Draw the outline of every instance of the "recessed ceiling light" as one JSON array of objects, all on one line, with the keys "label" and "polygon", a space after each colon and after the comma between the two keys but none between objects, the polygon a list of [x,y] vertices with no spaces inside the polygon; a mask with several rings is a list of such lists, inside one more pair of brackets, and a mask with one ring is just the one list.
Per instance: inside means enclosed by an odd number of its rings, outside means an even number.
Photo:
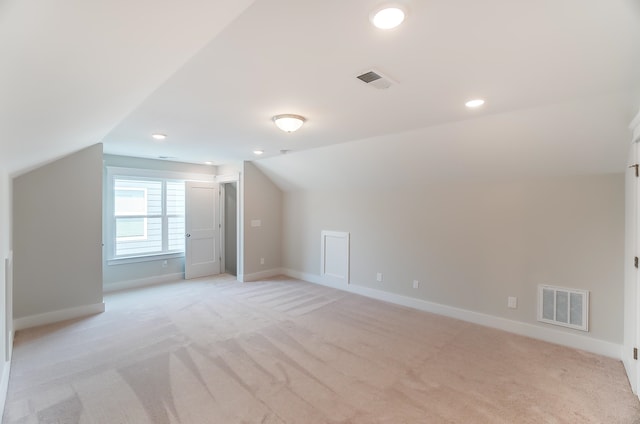
[{"label": "recessed ceiling light", "polygon": [[156,140],[164,140],[168,137],[167,136],[166,134],[158,133],[154,133],[153,135],[152,133],[152,138],[154,138]]},{"label": "recessed ceiling light", "polygon": [[261,155],[265,152],[262,150],[255,150],[252,152],[256,155]]},{"label": "recessed ceiling light", "polygon": [[204,162],[205,165],[213,165],[213,162],[209,161]]},{"label": "recessed ceiling light", "polygon": [[306,120],[305,118],[299,115],[289,114],[284,114],[282,115],[275,115],[272,119],[277,127],[286,132],[290,133],[295,131],[299,129],[303,125]]},{"label": "recessed ceiling light", "polygon": [[380,29],[389,30],[387,29],[392,29],[398,26],[404,21],[405,17],[405,11],[397,6],[392,6],[390,7],[385,7],[376,11],[371,14],[370,19],[374,26]]},{"label": "recessed ceiling light", "polygon": [[476,108],[481,106],[486,102],[482,99],[472,99],[474,100],[470,100],[465,103],[465,106],[469,108]]}]

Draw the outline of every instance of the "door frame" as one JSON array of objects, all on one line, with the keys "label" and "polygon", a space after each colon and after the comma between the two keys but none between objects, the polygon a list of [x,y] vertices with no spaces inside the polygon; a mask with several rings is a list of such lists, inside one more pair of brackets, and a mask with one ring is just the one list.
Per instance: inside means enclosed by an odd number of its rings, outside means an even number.
[{"label": "door frame", "polygon": [[640,349],[640,272],[633,264],[634,258],[640,256],[640,178],[636,177],[636,171],[632,168],[640,163],[640,113],[639,111],[629,127],[633,135],[631,142],[628,159],[628,164],[630,168],[626,170],[625,179],[626,210],[625,249],[624,314],[624,333],[622,360],[633,391],[640,399],[640,368],[637,361],[633,357],[634,348]]},{"label": "door frame", "polygon": [[225,272],[225,258],[226,254],[225,249],[225,234],[224,196],[225,184],[236,182],[236,223],[236,280],[241,281],[243,266],[243,240],[242,236],[243,232],[243,222],[242,218],[243,214],[242,195],[243,190],[241,182],[241,172],[216,175],[215,180],[219,185],[220,189],[219,195],[220,197],[219,203],[221,226],[220,238],[221,266],[221,272]]}]

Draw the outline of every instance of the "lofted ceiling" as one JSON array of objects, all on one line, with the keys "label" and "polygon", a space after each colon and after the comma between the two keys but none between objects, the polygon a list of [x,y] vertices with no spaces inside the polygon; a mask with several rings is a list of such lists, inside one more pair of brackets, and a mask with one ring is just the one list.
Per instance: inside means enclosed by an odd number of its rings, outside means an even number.
[{"label": "lofted ceiling", "polygon": [[[409,11],[405,23],[392,31],[377,30],[369,23],[369,13],[382,2],[374,0],[149,1],[85,2],[78,0],[20,2],[11,0],[0,3],[0,49],[10,70],[2,69],[2,98],[2,151],[10,168],[17,169],[102,140],[107,153],[215,164],[252,160],[285,190],[322,186],[331,183],[371,184],[390,172],[405,179],[516,175],[622,172],[630,136],[627,127],[640,100],[640,6],[637,0],[484,0],[400,0]],[[297,133],[287,134],[276,129],[270,117],[287,112],[303,115],[309,120]],[[383,72],[398,83],[387,90],[376,90],[355,78],[371,68]],[[474,111],[464,107],[465,100],[479,97],[486,99],[486,105]],[[151,133],[167,133],[167,140],[155,141]],[[251,152],[257,148],[266,152],[259,160]]]},{"label": "lofted ceiling", "polygon": [[0,167],[14,173],[98,142],[159,86],[240,14],[253,1],[249,0],[122,0],[97,1],[75,0],[0,0]]}]

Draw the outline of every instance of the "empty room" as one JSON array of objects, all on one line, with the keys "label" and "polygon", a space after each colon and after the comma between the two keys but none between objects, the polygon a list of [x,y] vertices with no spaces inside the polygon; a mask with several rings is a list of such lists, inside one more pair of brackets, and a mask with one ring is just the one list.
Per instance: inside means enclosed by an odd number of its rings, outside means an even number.
[{"label": "empty room", "polygon": [[2,423],[182,423],[640,423],[640,269],[640,3],[636,0],[583,1],[351,0],[80,1],[0,0],[0,408]]}]

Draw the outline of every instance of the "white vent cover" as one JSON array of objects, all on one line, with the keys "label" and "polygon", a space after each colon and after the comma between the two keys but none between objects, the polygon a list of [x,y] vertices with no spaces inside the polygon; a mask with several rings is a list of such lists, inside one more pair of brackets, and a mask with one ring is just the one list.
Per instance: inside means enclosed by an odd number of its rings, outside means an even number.
[{"label": "white vent cover", "polygon": [[588,331],[588,320],[589,292],[585,290],[571,289],[546,285],[540,285],[538,288],[538,321],[547,323],[576,329],[584,331]]},{"label": "white vent cover", "polygon": [[371,70],[356,77],[365,83],[375,88],[380,89],[386,89],[397,83],[377,70]]}]

